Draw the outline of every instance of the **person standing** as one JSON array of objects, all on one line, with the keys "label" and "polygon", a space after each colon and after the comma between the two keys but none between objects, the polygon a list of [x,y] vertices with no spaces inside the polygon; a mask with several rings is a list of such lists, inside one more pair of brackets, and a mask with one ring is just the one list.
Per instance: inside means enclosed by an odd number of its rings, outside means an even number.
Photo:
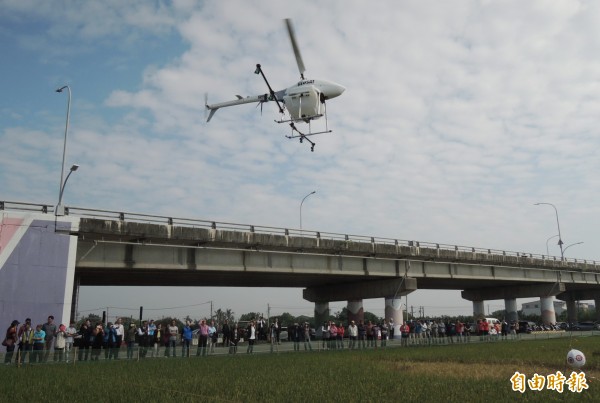
[{"label": "person standing", "polygon": [[321,328],[322,340],[322,349],[324,350],[328,349],[329,340],[330,336],[330,329],[329,325],[327,321],[325,321],[322,326]]},{"label": "person standing", "polygon": [[208,335],[209,339],[209,353],[214,353],[214,349],[218,339],[218,335],[214,320],[211,320],[211,322],[209,326],[209,331]]},{"label": "person standing", "polygon": [[307,321],[304,325],[303,331],[304,341],[304,346],[306,352],[307,348],[308,347],[312,352],[311,337],[310,330],[310,326],[308,322]]},{"label": "person standing", "polygon": [[273,353],[275,349],[279,353],[279,349],[277,341],[277,329],[276,324],[275,322],[271,324],[270,329],[270,336],[269,334],[270,342],[270,352]]},{"label": "person standing", "polygon": [[229,354],[236,354],[237,352],[237,346],[240,339],[240,334],[237,323],[236,322],[230,332],[229,350]]},{"label": "person standing", "polygon": [[33,348],[33,338],[34,330],[31,326],[31,319],[27,319],[25,324],[19,329],[20,336],[19,337],[19,342],[18,355],[21,364],[24,364],[26,358],[28,354],[30,355],[29,362],[32,360],[31,355]]},{"label": "person standing", "polygon": [[45,333],[45,343],[44,362],[47,362],[50,354],[50,351],[54,345],[54,341],[56,333],[58,329],[54,321],[54,316],[50,315],[47,320],[47,322],[43,325],[42,329]]},{"label": "person standing", "polygon": [[43,330],[43,325],[40,324],[36,326],[36,330],[33,336],[33,344],[32,361],[30,358],[30,362],[36,363],[37,362],[41,363],[43,358],[42,355],[44,351],[45,341],[45,333]]},{"label": "person standing", "polygon": [[457,341],[458,343],[462,343],[464,340],[464,324],[459,320],[458,319],[455,325],[457,337]]},{"label": "person standing", "polygon": [[366,327],[366,331],[367,345],[368,348],[373,346],[373,325],[372,321],[368,321],[368,323]]},{"label": "person standing", "polygon": [[364,324],[363,320],[360,320],[358,326],[358,347],[362,349],[366,349],[366,343],[365,345],[366,339],[366,334],[367,330]]},{"label": "person standing", "polygon": [[337,327],[333,321],[330,321],[328,325],[329,327],[329,344],[328,349],[332,350],[336,349],[336,345],[337,341],[336,342],[337,336]]},{"label": "person standing", "polygon": [[92,333],[93,337],[92,349],[91,358],[92,361],[98,361],[101,353],[102,348],[104,344],[104,329],[102,323],[98,322],[94,328]]},{"label": "person standing", "polygon": [[193,331],[192,329],[190,320],[186,320],[186,322],[183,328],[182,329],[182,357],[189,357],[190,355],[190,348],[192,343],[193,335]]},{"label": "person standing", "polygon": [[230,328],[227,319],[225,319],[221,329],[223,337],[223,347],[229,346],[230,336],[231,329]]},{"label": "person standing", "polygon": [[12,361],[12,356],[13,358],[15,348],[17,344],[18,338],[18,327],[19,323],[17,320],[13,320],[10,325],[7,329],[4,342],[3,344],[6,346],[6,351],[4,363],[9,365]]},{"label": "person standing", "polygon": [[153,319],[150,319],[145,326],[145,332],[147,335],[147,341],[148,347],[151,351],[151,357],[158,357],[159,346],[161,342],[159,334],[158,338],[156,334],[157,332],[157,327]]},{"label": "person standing", "polygon": [[[26,318],[25,323],[21,325],[18,329],[18,333],[17,335],[18,339],[17,358],[22,363],[23,363],[22,356],[25,352],[23,348],[24,344],[22,340],[23,333],[25,332],[26,328],[28,328],[33,331],[32,327],[31,326],[31,318]],[[32,343],[31,341],[30,344]]]},{"label": "person standing", "polygon": [[77,330],[75,327],[75,323],[70,323],[69,327],[66,330],[65,356],[65,362],[69,362],[71,352],[75,343],[75,338],[79,335],[77,334]]},{"label": "person standing", "polygon": [[377,346],[378,340],[380,336],[380,331],[379,327],[377,323],[374,323],[371,328],[372,340],[372,347],[377,350]]},{"label": "person standing", "polygon": [[54,351],[55,349],[54,358],[54,362],[62,362],[64,359],[64,353],[66,346],[66,327],[63,323],[59,327],[55,337],[55,344]]},{"label": "person standing", "polygon": [[[150,343],[150,347],[152,350],[151,357],[159,357],[160,349],[161,345],[165,346],[168,345],[168,339],[166,343],[163,339],[165,335],[164,334],[165,330],[160,322],[158,325],[154,325],[154,332],[152,336],[149,334],[148,338]],[[148,332],[150,332],[150,327],[148,327]],[[167,352],[165,348],[165,357]]]},{"label": "person standing", "polygon": [[257,330],[254,322],[252,319],[249,324],[246,330],[246,334],[248,338],[248,341],[247,354],[252,354],[253,352],[253,347],[255,342],[257,338]]},{"label": "person standing", "polygon": [[388,325],[385,320],[381,323],[380,329],[381,335],[381,347],[384,348],[387,346],[388,335],[389,329]]},{"label": "person standing", "polygon": [[122,320],[121,318],[117,318],[117,319],[114,326],[115,333],[115,337],[114,350],[113,355],[114,359],[118,359],[121,346],[123,342],[124,338],[125,331]]},{"label": "person standing", "polygon": [[197,356],[205,356],[208,354],[207,347],[209,327],[206,323],[206,320],[201,320],[199,327],[199,341],[198,345]]},{"label": "person standing", "polygon": [[148,331],[148,321],[143,321],[141,326],[137,330],[139,354],[140,358],[145,358],[147,354],[150,343],[153,345],[154,341],[149,338]]},{"label": "person standing", "polygon": [[407,322],[405,322],[400,326],[401,338],[401,345],[408,348],[408,344],[410,332],[410,328]]},{"label": "person standing", "polygon": [[112,359],[113,355],[116,338],[114,326],[113,322],[108,322],[107,326],[104,329],[104,334],[103,343],[104,353],[105,359]]},{"label": "person standing", "polygon": [[168,348],[166,356],[168,357],[170,351],[172,357],[176,357],[176,346],[177,338],[179,334],[179,330],[177,325],[176,320],[172,320],[171,324],[167,327],[168,335]]},{"label": "person standing", "polygon": [[343,338],[344,340],[345,329],[342,323],[343,322],[340,322],[338,327],[337,328],[337,338],[336,336],[337,348],[339,349],[343,349],[344,347],[344,343]]},{"label": "person standing", "polygon": [[88,319],[81,325],[78,333],[80,342],[79,341],[78,361],[87,361],[89,357],[90,349],[93,343],[93,329],[90,320]]},{"label": "person standing", "polygon": [[348,328],[349,338],[349,349],[353,349],[356,347],[356,343],[358,338],[358,328],[354,320],[352,320]]},{"label": "person standing", "polygon": [[303,336],[303,331],[301,327],[298,323],[294,323],[291,330],[292,332],[292,337],[294,345],[294,351],[300,351],[300,341]]},{"label": "person standing", "polygon": [[127,347],[127,359],[133,359],[133,356],[137,331],[135,323],[131,323],[127,332],[125,335],[125,340]]}]

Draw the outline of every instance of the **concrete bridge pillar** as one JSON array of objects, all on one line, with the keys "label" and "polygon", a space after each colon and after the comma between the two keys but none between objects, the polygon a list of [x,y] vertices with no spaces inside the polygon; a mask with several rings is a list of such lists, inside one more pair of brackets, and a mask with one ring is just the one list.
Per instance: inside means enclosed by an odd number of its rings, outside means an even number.
[{"label": "concrete bridge pillar", "polygon": [[394,339],[401,339],[400,326],[403,322],[403,313],[402,309],[401,298],[385,298],[385,320],[393,319],[393,331]]},{"label": "concrete bridge pillar", "polygon": [[364,320],[364,316],[363,301],[362,299],[358,299],[354,300],[347,300],[348,320],[349,322],[353,320],[358,324],[360,320]]},{"label": "concrete bridge pillar", "polygon": [[315,307],[314,312],[316,329],[319,329],[322,324],[329,319],[330,313],[329,302],[315,302]]},{"label": "concrete bridge pillar", "polygon": [[596,321],[600,321],[600,297],[596,298],[594,298],[595,304],[595,308],[596,312],[595,313]]},{"label": "concrete bridge pillar", "polygon": [[473,308],[473,315],[475,319],[482,318],[486,317],[485,316],[485,310],[484,301],[482,300],[474,300],[473,302],[472,300]]},{"label": "concrete bridge pillar", "polygon": [[556,316],[554,306],[554,296],[548,296],[546,297],[541,297],[541,312],[542,322],[545,324],[552,324],[552,325],[556,324]]},{"label": "concrete bridge pillar", "polygon": [[517,299],[515,298],[507,298],[505,300],[506,320],[509,323],[514,321],[514,322],[518,321]]},{"label": "concrete bridge pillar", "polygon": [[577,321],[577,306],[576,301],[572,299],[568,299],[567,301],[566,299],[567,313],[567,321],[569,324],[578,322]]}]

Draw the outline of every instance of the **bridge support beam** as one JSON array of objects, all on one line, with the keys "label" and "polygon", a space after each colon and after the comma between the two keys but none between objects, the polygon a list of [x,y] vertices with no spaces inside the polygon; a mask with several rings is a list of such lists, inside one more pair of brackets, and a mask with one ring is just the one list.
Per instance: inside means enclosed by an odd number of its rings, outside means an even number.
[{"label": "bridge support beam", "polygon": [[548,296],[546,297],[541,297],[541,312],[542,322],[545,324],[549,324],[553,325],[556,324],[556,316],[554,306],[554,296]]},{"label": "bridge support beam", "polygon": [[501,287],[492,287],[476,289],[469,289],[461,292],[462,298],[472,301],[479,301],[505,299],[523,298],[554,296],[564,292],[566,288],[564,283],[553,283],[549,284],[520,285]]},{"label": "bridge support beam", "polygon": [[319,329],[321,325],[328,320],[330,315],[329,302],[315,302],[315,307],[314,311],[315,323],[316,329]]},{"label": "bridge support beam", "polygon": [[364,315],[363,302],[362,298],[357,300],[348,300],[347,304],[348,314],[348,321],[354,320],[358,324],[359,322],[364,320]]},{"label": "bridge support beam", "polygon": [[576,301],[572,299],[568,299],[567,301],[566,299],[567,313],[567,321],[569,324],[576,323],[578,320],[577,307],[577,301]]},{"label": "bridge support beam", "polygon": [[517,322],[518,320],[518,316],[517,299],[515,298],[507,298],[509,299],[505,299],[506,321],[510,324],[512,322]]},{"label": "bridge support beam", "polygon": [[567,323],[576,323],[578,320],[578,315],[577,302],[583,300],[594,300],[596,308],[596,319],[600,321],[600,290],[589,289],[585,290],[573,290],[562,293],[556,296],[559,300],[565,301],[567,306]]},{"label": "bridge support beam", "polygon": [[385,298],[385,320],[392,320],[393,322],[392,329],[390,329],[391,336],[395,339],[401,339],[400,326],[403,322],[403,313],[402,309],[401,298],[391,298]]},{"label": "bridge support beam", "polygon": [[473,307],[473,315],[475,319],[485,318],[485,312],[484,301],[482,300],[474,300],[472,301]]},{"label": "bridge support beam", "polygon": [[359,300],[373,298],[385,298],[391,295],[398,297],[406,295],[417,289],[417,281],[413,278],[390,278],[392,279],[360,281],[354,283],[334,284],[323,286],[307,288],[303,290],[303,298],[311,302],[324,301],[342,301]]}]

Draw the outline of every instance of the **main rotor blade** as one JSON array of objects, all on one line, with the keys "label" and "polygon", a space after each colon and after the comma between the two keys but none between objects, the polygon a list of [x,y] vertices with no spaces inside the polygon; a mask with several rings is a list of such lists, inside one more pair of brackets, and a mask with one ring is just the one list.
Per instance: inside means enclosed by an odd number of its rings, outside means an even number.
[{"label": "main rotor blade", "polygon": [[291,19],[288,18],[284,20],[286,25],[291,43],[294,53],[299,70],[302,79],[304,79],[304,74],[305,68],[299,48],[297,42],[295,33]]}]

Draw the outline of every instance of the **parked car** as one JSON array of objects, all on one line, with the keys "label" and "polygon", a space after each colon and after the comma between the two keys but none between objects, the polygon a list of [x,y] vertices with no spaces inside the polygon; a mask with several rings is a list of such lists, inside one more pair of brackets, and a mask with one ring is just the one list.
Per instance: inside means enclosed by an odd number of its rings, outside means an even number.
[{"label": "parked car", "polygon": [[565,322],[557,322],[556,324],[557,330],[569,330],[569,325]]},{"label": "parked car", "polygon": [[519,321],[518,323],[518,327],[517,332],[520,333],[524,333],[528,334],[535,330],[537,325],[533,322],[527,321]]},{"label": "parked car", "polygon": [[581,322],[577,323],[572,326],[572,330],[584,331],[599,330],[600,330],[600,325],[594,322],[588,321],[584,322]]}]

